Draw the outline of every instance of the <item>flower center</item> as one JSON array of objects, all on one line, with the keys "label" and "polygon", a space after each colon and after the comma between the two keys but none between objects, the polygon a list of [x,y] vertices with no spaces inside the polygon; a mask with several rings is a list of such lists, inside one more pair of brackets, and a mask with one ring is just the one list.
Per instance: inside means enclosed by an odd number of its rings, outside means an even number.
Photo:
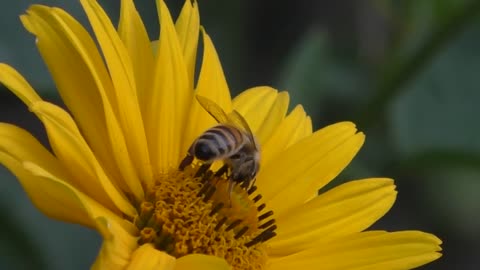
[{"label": "flower center", "polygon": [[261,202],[261,195],[256,192],[256,186],[246,187],[236,183],[231,189],[231,181],[224,175],[218,176],[210,170],[195,164],[186,167],[183,171],[173,170],[159,178],[155,187],[147,193],[146,199],[137,205],[138,213],[133,222],[139,230],[139,244],[151,243],[158,249],[178,258],[189,254],[198,253],[216,256],[223,258],[235,269],[263,269],[267,258],[264,242],[275,236],[276,223],[272,216],[274,212],[266,210],[266,205]]}]

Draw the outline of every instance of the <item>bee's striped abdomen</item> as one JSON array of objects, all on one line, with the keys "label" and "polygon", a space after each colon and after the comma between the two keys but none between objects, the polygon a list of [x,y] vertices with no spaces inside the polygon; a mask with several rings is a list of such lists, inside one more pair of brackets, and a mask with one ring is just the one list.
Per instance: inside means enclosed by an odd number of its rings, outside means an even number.
[{"label": "bee's striped abdomen", "polygon": [[244,143],[245,138],[239,130],[233,127],[225,125],[219,125],[209,129],[199,136],[196,141],[193,149],[195,157],[201,160],[205,161],[209,161],[217,159],[221,159],[225,157],[238,150]]}]

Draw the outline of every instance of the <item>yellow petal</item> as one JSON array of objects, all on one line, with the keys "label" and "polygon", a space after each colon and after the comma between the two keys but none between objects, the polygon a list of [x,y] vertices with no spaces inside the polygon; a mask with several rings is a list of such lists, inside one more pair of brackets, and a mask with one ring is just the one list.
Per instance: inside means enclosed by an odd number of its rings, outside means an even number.
[{"label": "yellow petal", "polygon": [[137,93],[132,63],[128,52],[107,15],[95,0],[80,0],[83,6],[91,24],[103,53],[115,90],[108,97],[114,97],[112,104],[116,108],[115,112],[120,124],[122,133],[124,134],[127,147],[127,152],[130,156],[131,161],[139,171],[141,178],[149,184],[152,183],[151,167],[148,150],[145,131],[139,103]]},{"label": "yellow petal", "polygon": [[171,270],[175,269],[175,265],[176,261],[175,257],[173,257],[164,252],[155,249],[152,245],[148,244],[144,244],[134,251],[132,255],[131,261],[129,265],[124,269],[129,270]]},{"label": "yellow petal", "polygon": [[162,0],[158,0],[157,5],[160,21],[160,38],[158,44],[157,56],[153,81],[148,93],[148,100],[146,105],[146,124],[149,143],[151,150],[155,173],[159,174],[164,172],[173,167],[177,167],[180,155],[181,133],[186,122],[187,111],[192,99],[192,92],[189,86],[189,81],[187,77],[187,70],[182,52],[173,22],[168,9]]},{"label": "yellow petal", "polygon": [[[43,6],[33,6],[29,9],[28,14],[21,17],[26,28],[37,36],[37,44],[50,71],[53,76],[63,100],[72,112],[90,146],[91,146],[102,165],[114,179],[121,179],[119,171],[123,172],[126,178],[133,178],[133,167],[129,159],[123,136],[120,132],[117,121],[113,115],[113,109],[110,104],[108,94],[113,92],[110,78],[93,41],[83,27],[68,14],[62,10]],[[107,138],[111,138],[114,148],[110,142]],[[55,24],[56,28],[50,26]],[[105,111],[105,117],[102,107]]]},{"label": "yellow petal", "polygon": [[36,163],[60,177],[68,177],[68,174],[55,157],[49,152],[32,136],[26,131],[10,124],[0,123],[0,163],[9,169],[19,180],[25,190],[36,206],[47,215],[54,218],[82,224],[93,227],[82,206],[69,189],[64,185],[45,180],[33,175],[24,168],[23,162],[27,161]]},{"label": "yellow petal", "polygon": [[39,178],[26,171],[21,162],[1,151],[0,154],[0,162],[15,175],[36,207],[46,215],[52,218],[79,224],[86,226],[93,227],[93,225],[82,205],[78,202],[73,194],[64,186],[55,182],[43,181]]},{"label": "yellow petal", "polygon": [[191,255],[184,256],[178,259],[174,270],[189,270],[193,269],[198,270],[227,270],[232,269],[224,259],[218,257],[205,255],[201,254],[189,254]]},{"label": "yellow petal", "polygon": [[[147,31],[143,23],[139,14],[134,5],[133,0],[121,0],[120,17],[118,31],[119,35],[123,42],[130,56],[132,62],[139,102],[141,105],[146,103],[146,92],[149,86],[153,72],[154,62],[154,57]],[[144,105],[140,108],[144,109]]]},{"label": "yellow petal", "polygon": [[[356,133],[356,129],[353,123],[345,122],[341,122],[324,128],[314,133],[281,153],[262,169],[261,169],[257,178],[258,189],[265,199],[266,203],[279,215],[283,212],[294,207],[302,204],[313,197],[321,187],[338,175],[352,159],[363,143],[365,136],[361,133]],[[287,202],[284,198],[288,198]]]},{"label": "yellow petal", "polygon": [[189,88],[193,89],[194,85],[194,77],[196,61],[197,50],[199,34],[200,24],[200,20],[197,2],[185,1],[184,5],[176,22],[175,26],[178,38],[184,57],[187,68],[189,84]]},{"label": "yellow petal", "polygon": [[[41,178],[47,180],[43,182],[50,182],[63,187],[65,191],[68,190],[67,194],[72,195],[78,200],[80,205],[82,205],[84,210],[88,214],[89,220],[94,220],[100,216],[104,217],[121,225],[124,229],[128,231],[132,234],[136,229],[133,224],[125,220],[123,216],[120,216],[106,208],[101,204],[98,203],[90,197],[86,195],[69,184],[61,179],[58,178],[43,168],[34,163],[28,161],[24,161],[23,164],[24,169],[32,175],[36,177]],[[49,189],[40,189],[41,191],[39,196],[49,196]],[[62,207],[67,207],[70,209],[67,204]],[[56,203],[62,203],[61,201]]]},{"label": "yellow petal", "polygon": [[270,87],[264,86],[249,89],[243,92],[233,100],[233,108],[239,112],[247,121],[250,127],[261,144],[265,143],[285,117],[288,107],[289,101],[289,97],[287,92],[278,93],[278,91]]},{"label": "yellow petal", "polygon": [[[110,138],[109,144],[111,148],[111,152],[107,157],[108,161],[115,161],[117,166],[113,169],[109,168],[108,173],[117,179],[123,178],[127,182],[139,182],[135,169],[135,165],[139,175],[142,175],[141,180],[149,187],[153,185],[153,181],[149,161],[148,154],[142,152],[144,155],[135,164],[130,155],[127,144],[127,139],[124,135],[117,117],[118,113],[118,109],[115,105],[115,99],[114,95],[119,91],[114,89],[110,78],[96,49],[95,45],[84,28],[63,11],[60,15],[64,15],[62,18],[72,30],[70,31],[65,31],[67,34],[71,32],[76,34],[69,35],[69,38],[75,48],[83,57],[97,83],[98,91],[100,98],[103,102],[103,106],[105,117],[105,124],[108,133],[106,137]],[[94,136],[98,137],[104,135],[95,133]],[[117,171],[121,172],[121,177]],[[93,51],[93,55],[89,55]],[[87,110],[90,107],[86,106]]]},{"label": "yellow petal", "polygon": [[311,120],[307,116],[302,106],[298,104],[294,109],[277,127],[276,129],[267,141],[262,146],[261,151],[261,160],[262,168],[269,163],[272,158],[278,155],[283,151],[295,143],[307,136],[311,135]]},{"label": "yellow petal", "polygon": [[132,254],[138,246],[137,243],[137,237],[134,236],[119,224],[104,217],[98,217],[96,220],[97,229],[101,234],[104,241],[95,261],[91,268],[93,270],[104,270],[106,269],[117,270],[125,269],[128,264],[129,264]]},{"label": "yellow petal", "polygon": [[[17,178],[37,208],[47,215],[53,218],[90,227],[95,227],[93,220],[95,217],[101,215],[117,221],[122,222],[118,216],[79,191],[65,181],[59,179],[56,175],[62,175],[62,170],[56,162],[52,161],[52,156],[31,136],[25,131],[5,124],[1,124],[0,133],[1,131],[0,163],[7,167]],[[8,144],[9,138],[5,134],[7,132],[9,136],[16,135],[25,143],[16,146]]]},{"label": "yellow petal", "polygon": [[53,155],[44,147],[29,133],[23,129],[7,123],[0,123],[0,151],[6,152],[17,160],[22,161],[29,161],[35,163],[49,171],[54,172],[59,177],[64,179],[70,176],[67,171]]},{"label": "yellow petal", "polygon": [[359,233],[337,239],[333,241],[320,243],[316,247],[303,251],[299,252],[293,255],[271,260],[269,269],[273,270],[292,269],[306,269],[341,270],[365,270],[376,269],[403,270],[412,269],[437,259],[442,255],[439,253],[441,241],[433,235],[417,231],[403,231],[390,233],[384,232],[373,232]]},{"label": "yellow petal", "polygon": [[276,223],[279,227],[276,231],[277,235],[269,243],[271,249],[269,253],[275,256],[282,256],[294,253],[312,247],[312,243],[317,239],[337,237],[362,231],[366,229],[386,213],[391,207],[395,201],[396,195],[395,187],[391,179],[364,179],[366,180],[350,181],[324,193],[309,202],[286,213],[276,218]]},{"label": "yellow petal", "polygon": [[18,73],[15,69],[5,64],[0,63],[0,83],[4,84],[8,88],[28,106],[29,105],[34,102],[41,100],[41,99],[28,82],[24,79],[22,75]]},{"label": "yellow petal", "polygon": [[[223,71],[220,61],[213,44],[210,38],[202,28],[203,44],[204,48],[200,73],[197,86],[195,93],[201,96],[206,97],[216,103],[226,112],[230,112],[232,109],[231,98],[229,90]],[[189,123],[186,127],[181,154],[185,154],[188,148],[193,142],[202,132],[216,124],[215,120],[202,108],[196,100],[193,101],[190,107],[189,118]]]},{"label": "yellow petal", "polygon": [[38,102],[33,104],[31,109],[43,122],[46,128],[52,147],[60,160],[70,169],[76,180],[78,180],[74,183],[93,198],[111,209],[114,209],[113,205],[126,214],[130,216],[135,215],[136,211],[125,196],[119,191],[117,186],[109,179],[103,170],[81,135],[73,120],[64,110],[52,104],[45,102]]}]

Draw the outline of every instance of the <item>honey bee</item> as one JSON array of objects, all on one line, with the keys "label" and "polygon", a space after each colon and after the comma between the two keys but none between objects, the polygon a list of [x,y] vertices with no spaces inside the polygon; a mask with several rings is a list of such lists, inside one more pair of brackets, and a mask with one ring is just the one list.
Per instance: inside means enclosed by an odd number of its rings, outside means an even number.
[{"label": "honey bee", "polygon": [[180,165],[181,171],[196,158],[205,164],[210,165],[215,161],[222,160],[225,165],[217,173],[226,171],[230,168],[230,191],[235,183],[248,187],[254,184],[255,177],[260,167],[260,153],[258,143],[245,119],[235,109],[227,115],[220,106],[207,98],[197,95],[196,97],[199,103],[219,124],[210,128],[204,132],[193,142],[188,151],[187,155]]}]

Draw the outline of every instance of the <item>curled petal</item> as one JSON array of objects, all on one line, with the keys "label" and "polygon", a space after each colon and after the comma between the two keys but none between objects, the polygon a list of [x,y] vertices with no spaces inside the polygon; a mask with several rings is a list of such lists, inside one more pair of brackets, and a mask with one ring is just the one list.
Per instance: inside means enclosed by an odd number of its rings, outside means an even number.
[{"label": "curled petal", "polygon": [[116,270],[125,269],[127,265],[129,265],[132,254],[138,246],[137,243],[137,238],[135,237],[123,227],[117,223],[104,217],[97,217],[96,222],[97,229],[102,235],[104,240],[100,251],[97,258],[92,266],[92,270],[98,270],[109,269]]},{"label": "curled petal", "polygon": [[164,252],[155,249],[152,245],[148,244],[144,244],[135,250],[132,256],[131,260],[129,264],[125,269],[130,270],[174,270],[175,268],[176,259]]}]

